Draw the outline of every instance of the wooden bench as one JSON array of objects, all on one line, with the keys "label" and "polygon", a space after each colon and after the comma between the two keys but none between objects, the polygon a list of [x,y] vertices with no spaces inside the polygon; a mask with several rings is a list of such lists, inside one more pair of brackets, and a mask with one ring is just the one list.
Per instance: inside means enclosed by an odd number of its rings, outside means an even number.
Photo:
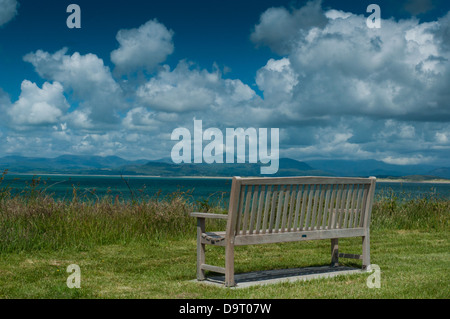
[{"label": "wooden bench", "polygon": [[[225,274],[225,286],[235,286],[234,273],[234,246],[322,239],[331,239],[331,258],[332,266],[337,266],[339,257],[361,259],[363,269],[370,265],[370,235],[369,230],[372,206],[377,178],[305,177],[267,178],[246,178],[234,177],[232,183],[228,214],[191,213],[191,217],[197,217],[197,280],[205,280],[205,271],[210,271]],[[225,268],[205,264],[205,248],[206,244],[225,247]],[[338,238],[362,237],[362,255],[338,253]],[[218,232],[205,232],[205,218],[227,219],[226,231]]]}]

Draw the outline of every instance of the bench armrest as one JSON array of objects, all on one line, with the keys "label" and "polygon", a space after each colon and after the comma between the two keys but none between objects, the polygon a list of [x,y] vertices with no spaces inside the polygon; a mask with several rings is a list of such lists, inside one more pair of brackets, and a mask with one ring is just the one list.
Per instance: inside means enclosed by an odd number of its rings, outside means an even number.
[{"label": "bench armrest", "polygon": [[194,212],[190,214],[191,217],[202,218],[220,219],[228,219],[228,215],[222,214],[203,213],[200,212]]}]

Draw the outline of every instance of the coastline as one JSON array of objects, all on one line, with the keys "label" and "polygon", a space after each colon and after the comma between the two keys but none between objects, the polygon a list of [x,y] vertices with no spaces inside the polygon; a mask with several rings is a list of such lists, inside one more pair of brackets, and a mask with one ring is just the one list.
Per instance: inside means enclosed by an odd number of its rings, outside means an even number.
[{"label": "coastline", "polygon": [[164,176],[142,175],[112,175],[90,174],[71,174],[49,173],[19,173],[9,172],[8,175],[13,176],[46,176],[69,177],[103,177],[108,178],[106,177],[117,178],[152,178],[173,179],[232,179],[232,177],[214,176]]},{"label": "coastline", "polygon": [[112,177],[116,178],[125,177],[130,177],[149,178],[161,178],[161,176],[139,175],[115,175],[87,174],[71,174],[49,173],[22,173],[8,172],[8,175],[17,176],[45,176],[76,177]]},{"label": "coastline", "polygon": [[450,184],[450,180],[442,179],[438,179],[426,180],[418,181],[403,179],[393,179],[377,178],[377,182],[388,183],[421,183],[428,184],[426,183],[433,184],[439,183],[442,184]]},{"label": "coastline", "polygon": [[[109,177],[114,178],[151,178],[174,179],[232,179],[232,176],[228,177],[220,176],[166,176],[144,175],[117,175],[87,174],[73,174],[51,173],[18,173],[10,172],[9,175],[18,176],[46,176],[69,177],[100,177],[105,178]],[[377,178],[377,182],[386,183],[416,183],[433,184],[437,183],[446,184],[450,184],[450,179],[441,179],[419,180],[411,180],[399,178],[397,179]]]}]

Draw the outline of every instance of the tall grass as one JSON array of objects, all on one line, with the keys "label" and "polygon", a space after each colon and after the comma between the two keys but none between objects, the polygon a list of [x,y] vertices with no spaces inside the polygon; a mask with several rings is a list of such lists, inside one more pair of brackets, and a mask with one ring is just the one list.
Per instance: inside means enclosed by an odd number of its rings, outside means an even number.
[{"label": "tall grass", "polygon": [[403,194],[400,198],[391,190],[378,195],[375,201],[372,212],[371,229],[404,229],[409,230],[413,229],[427,231],[449,231],[450,206],[450,200],[442,197],[434,193],[426,193],[421,196],[412,197],[411,194]]},{"label": "tall grass", "polygon": [[[0,253],[19,251],[76,249],[83,250],[99,245],[114,244],[125,244],[137,241],[153,242],[167,238],[193,238],[195,233],[195,219],[190,217],[189,213],[195,211],[205,211],[221,213],[227,210],[219,203],[211,204],[207,201],[193,201],[189,192],[176,192],[168,196],[143,197],[138,200],[124,200],[108,195],[101,198],[95,197],[80,198],[78,190],[74,187],[71,199],[57,200],[47,193],[47,188],[39,187],[40,179],[34,179],[20,194],[12,195],[10,187],[2,185],[6,171],[0,178]],[[428,231],[447,231],[450,212],[450,200],[431,196],[401,200],[392,193],[378,197],[373,207],[371,229],[414,229]],[[210,227],[224,227],[224,221],[208,221]]]}]

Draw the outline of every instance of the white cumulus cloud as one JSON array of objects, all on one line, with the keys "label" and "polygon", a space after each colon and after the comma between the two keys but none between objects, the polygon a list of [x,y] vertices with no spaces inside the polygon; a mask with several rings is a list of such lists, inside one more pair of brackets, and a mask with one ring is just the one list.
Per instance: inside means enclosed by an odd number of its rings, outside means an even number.
[{"label": "white cumulus cloud", "polygon": [[284,101],[291,101],[294,87],[298,84],[298,76],[291,67],[289,59],[284,58],[279,60],[271,59],[268,61],[266,65],[257,72],[256,81],[259,89],[264,92],[264,96],[267,103],[281,103]]},{"label": "white cumulus cloud", "polygon": [[261,15],[259,24],[256,25],[250,39],[257,44],[261,44],[269,46],[275,52],[282,54],[288,54],[291,50],[292,46],[295,46],[297,40],[312,28],[317,27],[324,27],[328,20],[321,8],[321,1],[310,1],[304,6],[299,9],[295,9],[290,11],[282,7],[274,8],[270,8]]},{"label": "white cumulus cloud", "polygon": [[19,3],[15,0],[0,0],[0,28],[3,24],[4,25],[10,21],[17,15],[17,11],[19,6]]},{"label": "white cumulus cloud", "polygon": [[124,30],[120,30],[117,34],[116,38],[121,47],[111,53],[111,60],[116,66],[118,73],[130,73],[142,68],[151,71],[159,64],[165,61],[168,55],[172,54],[174,50],[174,45],[172,39],[173,35],[173,31],[169,30],[155,19],[148,22],[136,29]]},{"label": "white cumulus cloud", "polygon": [[122,89],[112,76],[110,70],[98,56],[90,53],[85,55],[76,52],[71,55],[66,54],[68,50],[65,48],[53,54],[39,50],[34,53],[27,54],[23,59],[32,64],[37,72],[42,78],[62,83],[65,89],[69,92],[73,92],[73,99],[80,101],[80,106],[83,110],[85,114],[89,114],[91,120],[100,123],[118,123],[119,119],[117,111],[125,109],[127,107],[124,101]]},{"label": "white cumulus cloud", "polygon": [[167,66],[137,90],[137,95],[144,104],[153,110],[169,112],[181,112],[205,110],[217,107],[231,107],[241,102],[250,100],[255,96],[255,92],[248,86],[244,84],[239,80],[224,79],[218,70],[211,72],[204,69],[192,68],[193,65],[185,61],[181,61],[176,68],[172,71]]},{"label": "white cumulus cloud", "polygon": [[[289,45],[283,47],[286,56],[277,62],[272,60],[258,71],[257,83],[264,92],[265,102],[279,101],[280,93],[280,86],[292,93],[283,97],[284,105],[289,104],[294,117],[313,118],[328,116],[360,115],[372,118],[392,118],[404,120],[431,121],[450,119],[449,99],[447,86],[450,80],[450,53],[440,35],[448,30],[450,23],[449,14],[435,22],[421,23],[415,19],[395,21],[385,20],[381,29],[368,29],[365,23],[366,17],[349,13],[328,12],[328,16],[333,17],[320,27],[312,26],[307,29],[296,27],[302,32],[290,32],[274,37],[281,41]],[[272,37],[274,30],[282,29],[285,22],[295,18],[297,13],[303,10],[322,10],[317,5],[321,1],[315,1],[296,11],[289,12],[284,9],[279,9],[287,15],[284,19],[269,19],[276,8],[272,8],[263,13],[261,21],[255,28],[258,32],[257,43],[274,46],[266,40]],[[270,67],[276,65],[283,65],[283,69]]]},{"label": "white cumulus cloud", "polygon": [[59,120],[65,113],[69,109],[69,105],[66,100],[63,94],[63,88],[61,84],[57,82],[53,83],[53,84],[46,82],[43,85],[41,90],[36,84],[24,79],[21,86],[21,93],[19,99],[8,109],[8,113],[13,123],[17,125],[16,127],[24,126],[31,126],[48,125],[58,123]]}]

